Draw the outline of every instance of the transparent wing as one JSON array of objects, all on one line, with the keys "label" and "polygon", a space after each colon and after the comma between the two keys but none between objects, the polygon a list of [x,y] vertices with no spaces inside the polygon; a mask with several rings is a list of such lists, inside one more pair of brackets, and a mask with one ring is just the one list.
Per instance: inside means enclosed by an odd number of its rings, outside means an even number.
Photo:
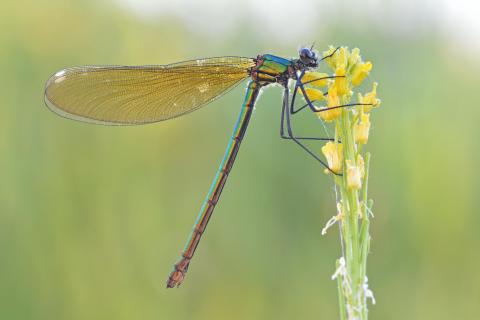
[{"label": "transparent wing", "polygon": [[57,114],[71,119],[100,124],[121,125],[127,125],[151,123],[176,117],[195,110],[210,102],[249,76],[248,70],[255,64],[253,59],[240,57],[218,57],[188,61],[167,65],[143,66],[137,67],[115,66],[88,66],[68,68],[60,71],[53,75],[47,82],[45,90],[45,101],[48,107]]}]

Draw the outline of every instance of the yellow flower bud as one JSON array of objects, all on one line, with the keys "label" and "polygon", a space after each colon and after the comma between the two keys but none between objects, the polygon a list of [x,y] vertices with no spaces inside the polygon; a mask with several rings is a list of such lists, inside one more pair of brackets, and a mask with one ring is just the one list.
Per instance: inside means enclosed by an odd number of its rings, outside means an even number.
[{"label": "yellow flower bud", "polygon": [[[305,91],[306,95],[311,102],[314,101],[318,101],[325,100],[325,98],[324,93],[320,90],[312,88],[305,88]],[[303,96],[303,91],[299,90],[302,94]]]},{"label": "yellow flower bud", "polygon": [[343,145],[338,143],[331,142],[327,142],[321,149],[327,161],[327,163],[329,167],[332,171],[336,173],[340,173],[342,169],[343,157]]},{"label": "yellow flower bud", "polygon": [[372,91],[368,93],[363,96],[359,93],[358,97],[359,99],[359,103],[368,104],[372,104],[363,106],[363,111],[365,112],[369,112],[371,111],[373,107],[377,107],[380,105],[381,101],[380,99],[377,99],[376,94],[376,90],[378,83],[374,82],[373,85]]},{"label": "yellow flower bud", "polygon": [[[336,59],[337,51],[334,55],[324,60],[334,71],[336,67]],[[328,50],[323,52],[323,57],[326,57],[331,55],[336,49],[336,48],[330,45]]]},{"label": "yellow flower bud", "polygon": [[342,67],[345,69],[347,65],[349,53],[348,49],[346,47],[342,47],[337,51],[336,56],[336,68]]},{"label": "yellow flower bud", "polygon": [[365,163],[363,158],[361,154],[360,153],[357,157],[357,166],[358,166],[360,170],[360,174],[362,179],[365,177]]},{"label": "yellow flower bud", "polygon": [[350,66],[354,66],[358,63],[362,61],[361,60],[360,52],[359,48],[353,48],[348,58],[348,65]]},{"label": "yellow flower bud", "polygon": [[[323,87],[327,85],[329,79],[326,79],[329,75],[327,73],[313,72],[306,72],[302,78],[302,83],[305,84],[309,84],[316,87]],[[322,79],[320,78],[325,78],[325,79]],[[315,80],[317,79],[321,79],[319,80]]]},{"label": "yellow flower bud", "polygon": [[362,184],[362,182],[361,171],[359,167],[354,164],[352,160],[346,160],[346,174],[347,186],[349,189],[353,189],[357,190],[361,188]]},{"label": "yellow flower bud", "polygon": [[362,144],[366,144],[368,141],[370,125],[369,117],[370,115],[366,113],[362,113],[359,122],[355,124],[354,129],[354,133],[355,141],[358,143]]},{"label": "yellow flower bud", "polygon": [[[341,47],[332,56],[326,59],[325,60],[328,65],[333,69],[331,70],[335,70],[339,67],[347,68],[347,65],[349,53],[347,48],[345,47]],[[337,49],[332,46],[330,46],[328,51],[323,52],[323,56],[325,57],[330,55]]]},{"label": "yellow flower bud", "polygon": [[339,106],[340,102],[337,92],[337,87],[334,85],[329,88],[327,97],[328,105],[326,106],[331,107]]},{"label": "yellow flower bud", "polygon": [[[322,109],[326,109],[331,107],[335,107],[339,106],[340,101],[337,93],[337,89],[335,85],[334,85],[329,88],[327,98],[327,108],[320,108]],[[318,112],[318,116],[325,121],[329,122],[338,118],[341,114],[341,108],[335,108],[337,109],[328,110],[320,112]]]},{"label": "yellow flower bud", "polygon": [[344,95],[348,92],[350,91],[348,87],[347,78],[346,80],[345,74],[346,74],[344,66],[338,66],[335,72],[335,76],[336,76],[334,85],[336,86],[338,95]]},{"label": "yellow flower bud", "polygon": [[373,66],[371,62],[369,61],[364,63],[359,63],[354,66],[352,70],[352,76],[351,81],[353,86],[357,86],[360,85],[363,81],[369,74]]}]

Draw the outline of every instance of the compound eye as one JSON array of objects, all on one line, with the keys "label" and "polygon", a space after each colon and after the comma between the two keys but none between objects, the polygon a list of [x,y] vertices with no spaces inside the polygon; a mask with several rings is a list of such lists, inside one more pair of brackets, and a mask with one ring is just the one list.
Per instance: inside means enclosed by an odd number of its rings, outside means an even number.
[{"label": "compound eye", "polygon": [[300,57],[312,58],[312,54],[311,50],[310,50],[307,48],[302,48],[299,53]]}]

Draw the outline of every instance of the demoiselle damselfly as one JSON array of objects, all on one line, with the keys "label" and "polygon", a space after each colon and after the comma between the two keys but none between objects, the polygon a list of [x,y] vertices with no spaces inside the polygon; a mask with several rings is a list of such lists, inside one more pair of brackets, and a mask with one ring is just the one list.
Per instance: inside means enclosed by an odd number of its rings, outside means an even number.
[{"label": "demoiselle damselfly", "polygon": [[[303,140],[334,140],[329,138],[311,137],[299,137],[294,134],[291,117],[301,110],[308,109],[316,113],[361,104],[347,104],[324,108],[317,107],[308,97],[304,85],[310,82],[336,77],[328,76],[302,82],[305,73],[318,67],[319,62],[332,56],[337,50],[319,60],[315,51],[311,48],[301,48],[297,59],[287,59],[269,54],[259,55],[255,58],[231,56],[209,58],[187,61],[166,65],[138,66],[86,66],[67,68],[56,73],[47,81],[45,91],[45,102],[52,111],[66,118],[97,124],[112,125],[137,125],[157,122],[181,116],[208,104],[234,87],[247,78],[250,78],[242,107],[224,156],[180,259],[175,265],[167,281],[167,288],[177,287],[182,283],[196,249],[210,219],[233,165],[251,117],[259,93],[262,88],[272,84],[279,84],[284,88],[281,115],[280,137],[294,142],[330,171],[329,166],[304,144]],[[295,99],[299,89],[307,103],[295,110]],[[291,98],[289,92],[289,83],[291,79],[295,84]]]}]

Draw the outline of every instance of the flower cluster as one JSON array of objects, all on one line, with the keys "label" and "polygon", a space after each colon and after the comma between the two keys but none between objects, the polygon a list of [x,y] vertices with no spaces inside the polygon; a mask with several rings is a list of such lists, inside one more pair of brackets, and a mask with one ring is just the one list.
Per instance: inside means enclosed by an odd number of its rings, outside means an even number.
[{"label": "flower cluster", "polygon": [[[374,65],[369,61],[363,61],[358,48],[351,50],[345,47],[336,48],[331,47],[323,53],[326,64],[334,71],[332,75],[319,72],[307,72],[302,79],[305,89],[305,94],[311,102],[318,106],[318,117],[327,122],[340,121],[343,112],[350,112],[352,116],[354,140],[356,144],[364,144],[368,142],[370,126],[370,112],[381,104],[377,96],[377,83],[373,83],[371,91],[363,94],[358,91],[356,103],[351,101],[357,87],[361,85],[368,76]],[[341,174],[344,167],[351,182],[351,187],[356,188],[360,187],[358,175],[363,169],[357,167],[360,161],[350,160],[348,164],[342,154],[342,146],[340,142],[329,142],[321,148],[331,171]],[[351,106],[345,111],[344,104],[359,104]]]}]

